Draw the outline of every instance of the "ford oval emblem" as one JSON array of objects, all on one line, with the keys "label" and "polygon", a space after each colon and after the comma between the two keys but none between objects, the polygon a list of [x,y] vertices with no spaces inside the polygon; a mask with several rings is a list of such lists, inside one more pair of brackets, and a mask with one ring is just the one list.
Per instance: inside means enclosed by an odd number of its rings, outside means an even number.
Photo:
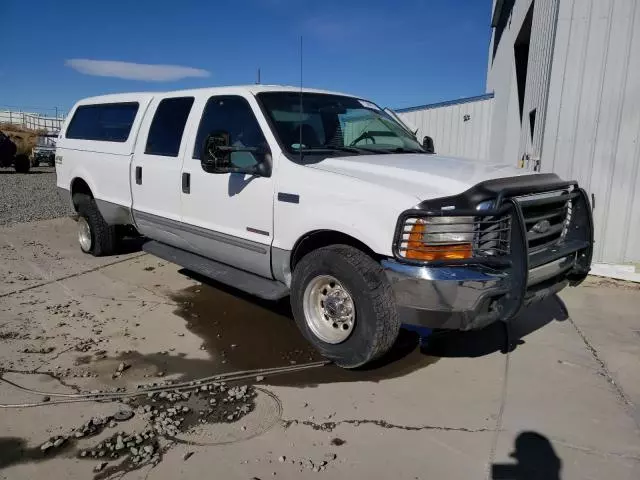
[{"label": "ford oval emblem", "polygon": [[538,222],[531,228],[531,231],[541,234],[546,233],[551,227],[551,225],[549,221],[545,219]]}]

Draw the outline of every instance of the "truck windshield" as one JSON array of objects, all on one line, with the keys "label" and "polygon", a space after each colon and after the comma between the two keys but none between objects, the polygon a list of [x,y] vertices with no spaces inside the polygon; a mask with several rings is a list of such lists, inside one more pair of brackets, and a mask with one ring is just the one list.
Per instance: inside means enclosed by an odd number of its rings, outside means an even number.
[{"label": "truck windshield", "polygon": [[262,92],[257,96],[270,120],[280,144],[290,154],[315,154],[328,156],[336,152],[340,154],[405,153],[426,153],[415,137],[386,113],[374,104],[357,98],[328,94],[288,92]]}]

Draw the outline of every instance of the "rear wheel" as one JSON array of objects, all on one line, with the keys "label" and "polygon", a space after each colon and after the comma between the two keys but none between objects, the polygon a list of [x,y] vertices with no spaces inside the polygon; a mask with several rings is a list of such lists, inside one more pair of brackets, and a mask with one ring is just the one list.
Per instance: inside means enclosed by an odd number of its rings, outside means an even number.
[{"label": "rear wheel", "polygon": [[322,248],[308,254],[296,265],[293,275],[291,290],[291,302],[295,320],[303,335],[327,358],[346,368],[358,367],[378,358],[389,350],[398,336],[400,323],[391,287],[379,263],[358,249],[344,245],[335,245]]},{"label": "rear wheel", "polygon": [[75,194],[73,202],[77,205],[79,218],[77,223],[78,233],[78,240],[82,251],[97,256],[104,256],[114,253],[116,246],[116,236],[115,227],[108,225],[100,213],[94,199],[87,195],[83,194]]},{"label": "rear wheel", "polygon": [[23,154],[15,155],[14,162],[14,168],[17,173],[28,173],[30,169],[30,162],[29,157]]}]

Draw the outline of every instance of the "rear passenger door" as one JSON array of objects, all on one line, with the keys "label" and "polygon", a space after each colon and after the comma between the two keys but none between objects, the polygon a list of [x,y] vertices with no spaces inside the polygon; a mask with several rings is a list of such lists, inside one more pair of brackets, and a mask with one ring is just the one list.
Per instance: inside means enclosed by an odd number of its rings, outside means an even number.
[{"label": "rear passenger door", "polygon": [[139,231],[149,237],[176,246],[185,247],[180,240],[179,229],[181,217],[181,167],[185,149],[183,138],[185,127],[195,99],[190,96],[156,98],[151,104],[141,127],[140,134],[131,166],[131,182],[134,217]]}]

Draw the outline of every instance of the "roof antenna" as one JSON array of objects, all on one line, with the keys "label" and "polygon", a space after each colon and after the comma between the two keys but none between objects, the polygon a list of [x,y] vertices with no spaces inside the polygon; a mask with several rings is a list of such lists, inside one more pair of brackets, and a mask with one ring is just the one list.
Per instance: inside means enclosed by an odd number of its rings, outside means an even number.
[{"label": "roof antenna", "polygon": [[300,81],[299,104],[300,119],[299,124],[299,142],[298,146],[299,156],[299,161],[302,162],[302,126],[303,116],[302,118],[303,110],[303,54],[303,38],[301,34],[300,39]]},{"label": "roof antenna", "polygon": [[257,77],[256,84],[261,84],[261,71],[259,67],[258,66],[257,73]]}]

